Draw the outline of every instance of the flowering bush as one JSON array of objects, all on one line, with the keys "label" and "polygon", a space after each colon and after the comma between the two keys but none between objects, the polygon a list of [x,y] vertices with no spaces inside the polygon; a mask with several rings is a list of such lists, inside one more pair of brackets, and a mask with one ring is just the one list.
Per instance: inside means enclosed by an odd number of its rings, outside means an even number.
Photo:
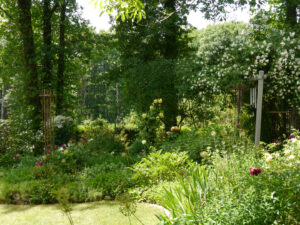
[{"label": "flowering bush", "polygon": [[157,136],[158,138],[158,131],[162,125],[162,120],[164,116],[163,112],[161,110],[161,103],[164,101],[161,99],[155,99],[151,105],[150,105],[148,113],[144,113],[139,117],[136,119],[133,118],[138,127],[139,133],[138,141],[139,141],[146,147],[143,149],[147,150],[150,146],[152,146],[156,144],[154,143],[158,141]]},{"label": "flowering bush", "polygon": [[67,142],[68,142],[69,139],[74,136],[75,132],[75,126],[74,122],[72,118],[61,115],[57,115],[54,119],[55,133],[55,142],[57,145],[61,145]]},{"label": "flowering bush", "polygon": [[[196,69],[191,67],[192,71],[199,70],[198,74],[186,72],[182,77],[184,83],[190,88],[189,92],[197,93],[204,103],[206,96],[213,96],[230,89],[245,85],[251,86],[253,82],[251,78],[257,78],[259,70],[263,70],[268,76],[265,83],[264,94],[264,100],[269,101],[280,100],[287,103],[290,107],[296,107],[300,110],[300,60],[296,53],[299,49],[300,43],[300,38],[293,32],[286,30],[281,30],[272,26],[267,25],[267,17],[262,15],[261,18],[252,21],[248,27],[244,25],[235,25],[231,23],[208,28],[204,30],[199,35],[202,41],[198,53],[199,57],[195,64]],[[223,32],[219,37],[218,32]]]}]

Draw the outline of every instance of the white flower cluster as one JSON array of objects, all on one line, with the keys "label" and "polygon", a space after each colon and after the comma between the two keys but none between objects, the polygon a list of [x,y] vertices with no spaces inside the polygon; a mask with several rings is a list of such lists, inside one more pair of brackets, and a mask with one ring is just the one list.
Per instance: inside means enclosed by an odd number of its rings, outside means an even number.
[{"label": "white flower cluster", "polygon": [[66,117],[62,115],[57,115],[54,119],[54,123],[56,128],[61,128],[63,127],[65,123],[69,123],[73,121],[73,119],[69,117]]},{"label": "white flower cluster", "polygon": [[[201,48],[198,54],[199,58],[199,64],[201,69],[198,76],[191,76],[187,75],[185,81],[190,84],[191,90],[198,90],[198,93],[205,95],[216,94],[223,90],[236,87],[241,84],[246,85],[250,83],[252,78],[257,77],[259,70],[263,70],[268,77],[265,83],[265,98],[271,100],[278,99],[286,100],[289,105],[297,107],[300,111],[300,58],[298,58],[296,53],[300,48],[300,38],[296,36],[294,32],[287,32],[270,28],[265,25],[255,24],[244,30],[232,39],[228,41],[224,35],[224,42],[220,41],[212,43],[209,48]],[[257,38],[257,32],[264,34]]]}]

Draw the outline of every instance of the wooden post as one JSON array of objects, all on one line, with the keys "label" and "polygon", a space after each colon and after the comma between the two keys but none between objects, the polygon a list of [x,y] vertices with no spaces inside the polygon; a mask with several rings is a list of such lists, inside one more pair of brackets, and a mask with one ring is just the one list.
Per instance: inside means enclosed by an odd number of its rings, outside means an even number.
[{"label": "wooden post", "polygon": [[258,87],[257,104],[256,120],[255,137],[255,145],[259,145],[261,134],[261,125],[262,109],[263,91],[263,83],[265,78],[267,78],[264,75],[264,71],[259,71],[258,80]]}]

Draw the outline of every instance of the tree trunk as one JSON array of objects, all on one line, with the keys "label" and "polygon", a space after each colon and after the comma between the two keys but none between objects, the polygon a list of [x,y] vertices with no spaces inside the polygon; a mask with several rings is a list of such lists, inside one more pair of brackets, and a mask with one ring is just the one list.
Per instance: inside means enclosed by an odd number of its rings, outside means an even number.
[{"label": "tree trunk", "polygon": [[286,23],[292,27],[294,29],[297,24],[297,10],[298,0],[285,0],[286,14]]},{"label": "tree trunk", "polygon": [[41,118],[41,104],[39,96],[39,88],[37,67],[35,49],[33,34],[31,12],[31,0],[18,0],[19,20],[19,26],[23,47],[25,63],[25,72],[26,74],[24,82],[26,100],[26,104],[32,108],[30,117],[32,120],[32,128],[36,131],[40,130]]},{"label": "tree trunk", "polygon": [[5,107],[5,98],[6,86],[4,85],[2,85],[2,94],[1,98],[2,96],[1,107],[1,117],[0,119],[4,120],[5,118],[4,119]]},{"label": "tree trunk", "polygon": [[163,96],[162,97],[164,101],[163,103],[164,107],[165,119],[165,127],[166,131],[168,130],[173,126],[177,125],[178,105],[178,99],[177,92],[175,86],[175,80],[176,74],[175,67],[178,56],[178,27],[176,24],[177,19],[176,9],[176,0],[166,0],[164,3],[165,8],[167,11],[167,13],[174,13],[169,19],[168,17],[167,26],[165,32],[165,48],[163,51],[164,56],[168,61],[165,68],[166,72],[163,76],[167,76],[167,81]]},{"label": "tree trunk", "polygon": [[58,63],[57,80],[57,92],[56,90],[57,97],[57,101],[56,108],[57,114],[62,114],[63,110],[64,92],[64,81],[65,61],[65,44],[66,46],[65,39],[65,30],[66,10],[67,4],[65,0],[64,0],[61,6],[60,17],[60,28],[59,47]]},{"label": "tree trunk", "polygon": [[42,79],[43,83],[43,88],[50,89],[52,89],[52,65],[53,61],[52,44],[52,28],[51,19],[52,17],[51,0],[43,0],[43,52],[42,67],[43,75]]}]

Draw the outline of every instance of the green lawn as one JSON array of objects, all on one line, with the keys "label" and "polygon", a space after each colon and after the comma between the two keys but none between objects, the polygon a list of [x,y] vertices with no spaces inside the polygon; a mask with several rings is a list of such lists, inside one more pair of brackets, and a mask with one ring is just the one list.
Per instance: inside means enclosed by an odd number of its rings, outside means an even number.
[{"label": "green lawn", "polygon": [[[67,225],[69,224],[66,216],[62,214],[57,205],[18,206],[16,205],[0,205],[0,224],[3,225]],[[72,215],[75,225],[125,225],[129,224],[129,219],[119,212],[119,206],[118,202],[105,202],[101,202],[78,204],[74,204],[73,207]],[[136,216],[146,225],[152,225],[157,224],[158,220],[155,216],[155,214],[163,212],[160,209],[143,203],[139,203],[137,209]],[[131,217],[131,224],[141,224],[133,217]]]}]

